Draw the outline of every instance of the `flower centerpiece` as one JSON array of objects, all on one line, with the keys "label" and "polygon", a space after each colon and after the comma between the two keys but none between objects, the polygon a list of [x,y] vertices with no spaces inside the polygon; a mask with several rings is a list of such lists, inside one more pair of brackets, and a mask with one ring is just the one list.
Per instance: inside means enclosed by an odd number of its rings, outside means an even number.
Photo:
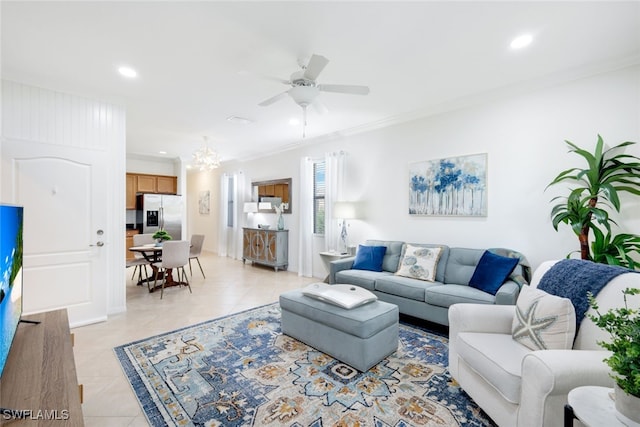
[{"label": "flower centerpiece", "polygon": [[612,353],[610,357],[603,359],[613,371],[612,377],[615,381],[615,406],[618,413],[640,424],[640,414],[637,409],[640,405],[640,310],[628,308],[627,301],[628,296],[640,294],[640,289],[634,288],[628,288],[622,291],[624,296],[624,307],[609,309],[604,315],[598,311],[599,307],[593,295],[588,294],[589,304],[595,311],[596,315],[589,314],[588,316],[597,326],[610,334],[611,341],[597,342],[600,346]]},{"label": "flower centerpiece", "polygon": [[158,246],[162,244],[163,242],[167,240],[171,240],[172,238],[165,230],[161,229],[157,230],[152,236],[152,238],[156,240]]},{"label": "flower centerpiece", "polygon": [[280,203],[279,205],[274,205],[273,208],[278,216],[277,223],[277,229],[279,230],[283,230],[284,228],[284,223],[283,212],[286,208],[288,206],[284,203]]}]

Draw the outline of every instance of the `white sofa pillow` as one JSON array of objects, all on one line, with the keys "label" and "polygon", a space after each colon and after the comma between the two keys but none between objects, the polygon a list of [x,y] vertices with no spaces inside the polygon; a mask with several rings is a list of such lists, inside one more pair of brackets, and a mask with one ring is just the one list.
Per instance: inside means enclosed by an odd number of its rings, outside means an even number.
[{"label": "white sofa pillow", "polygon": [[399,264],[399,268],[395,274],[399,276],[403,276],[421,280],[434,282],[438,262],[442,249],[441,247],[424,247],[407,244]]},{"label": "white sofa pillow", "polygon": [[555,349],[572,349],[576,329],[575,310],[569,299],[551,295],[541,290],[525,285],[521,290],[516,303],[516,311],[512,325],[512,338],[532,350]]}]

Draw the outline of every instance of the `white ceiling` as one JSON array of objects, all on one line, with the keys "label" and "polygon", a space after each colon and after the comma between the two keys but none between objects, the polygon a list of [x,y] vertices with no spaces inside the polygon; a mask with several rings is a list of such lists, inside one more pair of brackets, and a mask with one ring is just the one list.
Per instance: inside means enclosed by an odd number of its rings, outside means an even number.
[{"label": "white ceiling", "polygon": [[[328,137],[406,120],[496,94],[577,77],[590,73],[640,62],[640,2],[522,2],[455,2],[362,2],[269,2],[185,2],[23,2],[1,1],[2,78],[115,102],[127,107],[127,153],[143,155],[190,158],[193,151],[201,146],[205,134],[224,160],[247,158]],[[284,85],[260,76],[285,78],[298,69],[298,59],[317,52],[331,60],[318,79],[318,83],[368,85],[372,91],[366,96],[322,92],[320,98],[329,111],[325,116],[309,110],[306,140],[302,140],[302,125],[290,126],[289,119],[302,117],[302,109],[288,97],[266,108],[256,104],[288,88]],[[527,32],[535,36],[532,45],[516,52],[508,47],[512,38]],[[129,81],[115,72],[123,63],[135,68],[140,75]],[[233,115],[250,119],[254,122],[245,126],[225,120]]]}]

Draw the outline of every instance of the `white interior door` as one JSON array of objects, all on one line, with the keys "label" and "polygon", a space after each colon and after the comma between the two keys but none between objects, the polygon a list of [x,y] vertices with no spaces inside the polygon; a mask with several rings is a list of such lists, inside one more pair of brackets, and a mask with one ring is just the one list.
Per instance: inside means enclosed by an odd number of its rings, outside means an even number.
[{"label": "white interior door", "polygon": [[3,182],[3,194],[11,194],[13,203],[24,206],[24,244],[23,307],[26,314],[67,307],[71,325],[76,326],[106,320],[107,314],[107,250],[104,246],[108,235],[106,216],[106,164],[103,151],[91,149],[18,141],[4,140],[2,147],[4,164],[2,169],[3,181],[9,183],[10,189]]}]

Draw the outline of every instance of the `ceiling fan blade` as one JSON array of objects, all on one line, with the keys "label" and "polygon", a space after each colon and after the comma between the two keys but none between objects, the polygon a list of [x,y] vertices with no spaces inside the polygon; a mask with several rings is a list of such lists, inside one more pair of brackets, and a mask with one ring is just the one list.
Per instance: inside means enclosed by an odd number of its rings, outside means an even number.
[{"label": "ceiling fan blade", "polygon": [[289,85],[291,84],[290,80],[277,77],[252,72],[244,70],[238,72],[239,75],[244,76],[249,76],[259,78],[265,80],[267,80]]},{"label": "ceiling fan blade", "polygon": [[304,72],[304,78],[315,81],[319,75],[325,67],[329,61],[328,59],[320,55],[313,54]]},{"label": "ceiling fan blade", "polygon": [[351,85],[339,85],[325,84],[316,85],[320,91],[333,92],[349,94],[363,95],[367,95],[370,91],[369,87],[365,86]]},{"label": "ceiling fan blade", "polygon": [[291,84],[290,80],[286,79],[284,79],[272,76],[262,75],[258,75],[263,79],[268,80],[280,83],[287,85],[291,85]]},{"label": "ceiling fan blade", "polygon": [[267,106],[272,104],[278,101],[283,98],[287,96],[288,91],[285,91],[261,102],[257,105],[262,106]]},{"label": "ceiling fan blade", "polygon": [[328,113],[328,109],[327,108],[322,102],[317,99],[316,98],[312,104],[312,106],[317,113],[321,115],[324,115]]}]

